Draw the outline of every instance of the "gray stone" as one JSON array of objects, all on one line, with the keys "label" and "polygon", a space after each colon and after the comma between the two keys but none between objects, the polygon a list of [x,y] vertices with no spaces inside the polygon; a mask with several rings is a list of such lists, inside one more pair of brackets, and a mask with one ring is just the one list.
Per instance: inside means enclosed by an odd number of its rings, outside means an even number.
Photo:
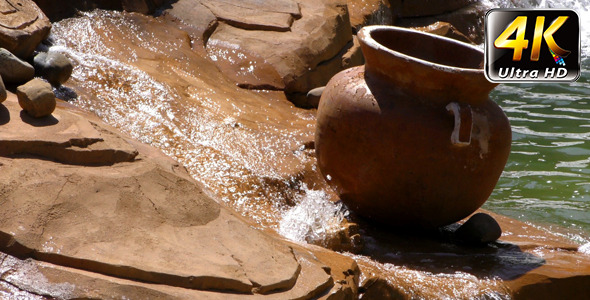
[{"label": "gray stone", "polygon": [[42,52],[35,56],[34,61],[34,66],[36,74],[44,78],[50,83],[55,86],[59,86],[67,81],[71,75],[73,70],[73,66],[70,60],[64,55],[60,53],[56,52],[52,52],[46,53]]},{"label": "gray stone", "polygon": [[3,48],[0,48],[0,74],[6,83],[22,83],[26,82],[30,80],[34,77],[35,72],[33,67],[28,63],[20,59],[13,54],[9,51]]},{"label": "gray stone", "polygon": [[484,244],[495,241],[501,236],[502,232],[501,228],[496,220],[490,215],[483,213],[476,213],[457,229],[456,236],[462,241],[472,244]]},{"label": "gray stone", "polygon": [[32,117],[38,118],[50,115],[54,110],[56,106],[56,99],[50,84],[40,79],[36,78],[23,85],[18,87],[17,90],[17,94],[19,105]]},{"label": "gray stone", "polygon": [[7,94],[4,83],[1,76],[0,77],[0,103],[1,103],[6,100],[7,96]]}]

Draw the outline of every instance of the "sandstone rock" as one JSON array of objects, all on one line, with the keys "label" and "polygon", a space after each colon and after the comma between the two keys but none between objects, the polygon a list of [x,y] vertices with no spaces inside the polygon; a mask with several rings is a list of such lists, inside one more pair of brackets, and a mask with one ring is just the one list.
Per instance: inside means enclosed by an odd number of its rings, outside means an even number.
[{"label": "sandstone rock", "polygon": [[405,18],[401,18],[397,19],[394,25],[405,27],[424,27],[437,22],[440,21],[449,23],[460,32],[468,37],[470,41],[479,44],[483,42],[484,24],[484,18],[487,11],[492,8],[488,2],[477,1],[464,7],[445,13],[427,17]]},{"label": "sandstone rock", "polygon": [[156,9],[164,4],[165,0],[120,0],[122,8],[126,11],[132,12],[136,12],[140,13],[145,14],[153,13]]},{"label": "sandstone rock", "polygon": [[301,17],[301,13],[298,6],[297,2],[290,0],[285,0],[273,1],[272,5],[259,0],[240,1],[236,0],[224,0],[220,1],[202,0],[202,3],[207,7],[221,20],[231,25],[245,29],[258,30],[289,31],[295,18]]},{"label": "sandstone rock", "polygon": [[476,213],[457,229],[456,236],[463,241],[471,244],[480,245],[495,241],[501,236],[502,232],[501,228],[494,218],[487,214],[483,213]]},{"label": "sandstone rock", "polygon": [[464,42],[468,43],[475,44],[474,42],[449,23],[445,22],[438,21],[434,23],[427,26],[421,27],[414,27],[413,29],[426,32],[435,34],[458,40]]},{"label": "sandstone rock", "polygon": [[32,0],[0,0],[0,47],[4,48],[22,58],[28,58],[40,42],[48,36],[51,26],[49,20],[39,8]]},{"label": "sandstone rock", "polygon": [[24,83],[32,79],[33,79],[35,71],[33,67],[28,63],[20,59],[7,50],[0,47],[0,74],[6,83]]},{"label": "sandstone rock", "polygon": [[[112,165],[116,163],[133,161],[138,154],[137,150],[117,135],[105,130],[95,122],[88,122],[84,118],[74,117],[66,118],[62,117],[62,110],[54,111],[53,118],[33,119],[27,118],[27,115],[20,114],[20,107],[14,94],[9,94],[8,100],[4,104],[10,112],[9,123],[2,125],[4,130],[0,131],[0,156],[33,156],[48,160],[61,162],[65,164],[80,165]],[[61,102],[57,107],[66,105]]]},{"label": "sandstone rock", "polygon": [[392,8],[389,0],[349,0],[347,1],[351,24],[354,29],[357,30],[364,26],[371,25],[393,25],[394,19],[392,12]]},{"label": "sandstone rock", "polygon": [[123,0],[88,0],[84,1],[74,0],[61,0],[59,5],[55,5],[55,0],[33,0],[38,6],[53,23],[62,19],[71,17],[75,15],[77,11],[90,11],[98,8],[108,10],[123,10],[122,4]]},{"label": "sandstone rock", "polygon": [[347,11],[344,4],[332,1],[321,3],[315,1],[301,0],[299,6],[301,13],[301,18],[293,22],[288,32],[252,30],[248,30],[224,24],[220,24],[212,35],[207,44],[207,51],[225,75],[236,81],[240,86],[248,88],[258,88],[283,90],[288,93],[302,93],[304,98],[306,93],[312,88],[323,85],[336,73],[343,69],[342,57],[352,46],[352,36]]},{"label": "sandstone rock", "polygon": [[0,76],[0,103],[1,103],[6,100],[7,96],[7,92],[1,75]]},{"label": "sandstone rock", "polygon": [[218,23],[217,18],[209,9],[197,0],[180,0],[170,4],[171,7],[163,11],[163,15],[167,18],[177,20],[182,24],[181,28],[189,33],[193,39],[198,41],[200,45],[204,47],[208,39],[215,29]]},{"label": "sandstone rock", "polygon": [[[30,124],[18,116],[15,96],[11,93],[6,104],[11,116],[0,132],[0,156],[17,156],[22,159],[0,158],[0,217],[0,251],[27,260],[23,261],[10,257],[0,259],[0,274],[13,274],[2,277],[20,289],[58,298],[127,296],[141,294],[174,298],[225,298],[234,294],[268,294],[285,299],[317,297],[335,286],[329,268],[303,248],[288,245],[252,227],[215,202],[190,178],[185,170],[153,149],[145,151],[146,146],[126,140],[88,114],[77,112],[66,104],[60,105],[54,114],[58,122],[54,125]],[[76,161],[52,159],[57,146],[69,152],[84,151],[91,157],[93,151],[101,152],[93,144],[116,151],[137,154],[133,148],[141,150],[140,159],[129,162],[122,160],[106,160],[90,168],[91,162],[80,162],[82,166],[65,165]],[[225,291],[220,294],[204,290]]]},{"label": "sandstone rock", "polygon": [[44,117],[50,115],[54,110],[56,106],[56,99],[50,84],[40,79],[36,78],[23,85],[18,87],[17,92],[18,100],[19,104],[26,113],[33,117],[38,118]]},{"label": "sandstone rock", "polygon": [[34,67],[37,74],[45,79],[50,83],[55,86],[59,86],[67,81],[71,75],[73,70],[73,66],[70,60],[64,55],[60,53],[56,52],[48,52],[50,53],[41,52],[35,56],[34,61]]}]

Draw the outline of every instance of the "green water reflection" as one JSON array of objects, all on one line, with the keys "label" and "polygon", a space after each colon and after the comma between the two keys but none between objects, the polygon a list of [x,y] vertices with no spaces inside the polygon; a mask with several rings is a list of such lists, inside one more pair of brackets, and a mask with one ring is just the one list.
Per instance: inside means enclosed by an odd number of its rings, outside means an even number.
[{"label": "green water reflection", "polygon": [[[498,86],[490,95],[505,111],[510,120],[513,132],[512,150],[504,172],[494,192],[484,208],[524,220],[555,224],[579,230],[590,236],[590,78],[590,72],[583,72],[580,79],[573,83],[506,84]],[[588,62],[582,69],[588,69]]]}]

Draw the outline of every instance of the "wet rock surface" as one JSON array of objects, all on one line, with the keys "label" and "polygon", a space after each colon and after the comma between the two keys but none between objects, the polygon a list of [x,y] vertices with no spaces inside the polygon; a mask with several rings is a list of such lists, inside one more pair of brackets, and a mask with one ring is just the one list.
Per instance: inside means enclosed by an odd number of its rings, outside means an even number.
[{"label": "wet rock surface", "polygon": [[34,78],[35,71],[33,66],[17,57],[9,51],[3,48],[0,48],[0,75],[6,83],[24,83]]},{"label": "wet rock surface", "polygon": [[64,55],[60,53],[56,52],[48,52],[50,53],[41,52],[34,57],[34,65],[35,71],[37,75],[42,77],[54,86],[59,86],[67,81],[71,75],[73,70],[73,66],[69,59]]},{"label": "wet rock surface", "polygon": [[[119,132],[73,107],[60,102],[49,123],[24,118],[13,94],[0,107],[0,149],[13,149],[10,154],[0,153],[0,194],[14,195],[0,203],[2,217],[7,203],[24,203],[23,210],[43,218],[32,221],[32,217],[0,219],[1,242],[14,241],[13,248],[4,247],[0,256],[0,297],[55,298],[123,298],[200,299],[266,298],[277,299],[309,298],[346,299],[381,297],[384,291],[407,298],[447,299],[452,298],[572,298],[588,294],[590,257],[575,250],[580,246],[546,230],[490,213],[505,231],[499,241],[482,248],[454,244],[448,237],[451,232],[428,234],[393,233],[362,222],[338,236],[361,237],[366,245],[358,254],[345,256],[323,248],[283,241],[271,232],[283,218],[285,205],[297,207],[320,192],[319,202],[337,200],[318,175],[313,154],[314,112],[293,107],[281,92],[251,91],[238,88],[191,44],[190,32],[176,29],[177,24],[133,14],[87,13],[77,19],[57,24],[56,45],[74,61],[75,71],[66,85],[75,105],[93,113],[131,136],[164,151],[180,163],[172,161],[153,148],[121,137]],[[152,259],[165,249],[182,244],[177,250],[193,253],[216,238],[230,242],[222,254],[236,253],[249,241],[216,230],[234,230],[276,250],[288,263],[276,270],[281,274],[293,274],[300,267],[296,281],[282,280],[266,281],[267,291],[289,282],[291,289],[279,289],[267,295],[236,292],[252,283],[253,273],[233,265],[246,279],[224,292],[182,288],[190,267],[172,268],[151,277],[150,273],[167,267],[161,260],[146,263],[141,259]],[[195,209],[191,202],[212,203],[201,192],[215,196],[255,224],[249,225],[216,204]],[[51,203],[31,199],[46,186]],[[313,224],[328,232],[333,231],[331,218]],[[187,167],[190,174],[206,185],[207,189],[199,188],[178,163]],[[185,278],[174,284],[154,284],[171,280],[167,275]],[[310,205],[317,217],[327,213],[318,206]],[[199,227],[208,228],[204,236],[193,234]],[[82,115],[74,122],[62,114]],[[139,245],[146,246],[133,253],[125,253]],[[11,206],[10,215],[24,214]],[[207,217],[192,217],[200,212],[208,212]],[[337,228],[347,221],[336,218]],[[206,244],[188,249],[184,248],[201,242]],[[214,269],[207,264],[196,270]],[[267,272],[272,265],[257,268]],[[206,261],[198,257],[184,261]],[[72,216],[76,211],[87,218]],[[256,259],[244,265],[257,265]],[[76,197],[88,199],[80,204]],[[197,219],[207,224],[192,224]],[[171,259],[178,262],[184,255]],[[280,250],[291,249],[291,255]]]},{"label": "wet rock surface", "polygon": [[24,111],[29,115],[35,118],[39,118],[49,116],[54,110],[56,106],[56,99],[50,84],[40,79],[36,78],[17,88],[17,95],[19,104]]},{"label": "wet rock surface", "polygon": [[49,20],[38,6],[31,0],[0,0],[0,47],[4,48],[22,58],[28,58],[40,42],[47,37],[51,28]]},{"label": "wet rock surface", "polygon": [[[63,298],[118,295],[148,294],[180,297],[209,295],[171,287],[199,290],[222,290],[230,293],[263,294],[281,292],[288,298],[310,297],[331,289],[334,284],[328,268],[306,250],[292,247],[252,227],[212,200],[200,185],[191,180],[183,169],[156,151],[138,143],[127,140],[93,117],[61,104],[54,114],[57,123],[40,127],[24,122],[19,115],[15,97],[12,93],[4,104],[10,113],[1,131],[0,143],[1,191],[0,251],[4,252],[0,270],[3,280],[20,289],[47,296]],[[107,156],[93,168],[91,162],[67,161],[51,155],[56,145],[69,143],[72,148],[85,148],[98,143],[111,152],[126,152],[135,158],[128,161],[109,161]],[[90,158],[97,148],[84,149]],[[100,283],[89,292],[86,288],[94,283]],[[211,292],[212,298],[225,296]],[[164,285],[158,287],[140,282]],[[64,146],[62,151],[73,151]]]}]

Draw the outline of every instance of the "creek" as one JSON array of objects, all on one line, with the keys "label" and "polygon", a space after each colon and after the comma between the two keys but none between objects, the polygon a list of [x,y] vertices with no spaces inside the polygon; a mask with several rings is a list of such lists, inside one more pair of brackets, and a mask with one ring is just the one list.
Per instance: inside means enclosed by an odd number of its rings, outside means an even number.
[{"label": "creek", "polygon": [[[321,244],[326,244],[331,233],[337,231],[349,212],[340,203],[332,201],[338,199],[320,178],[312,148],[316,111],[296,108],[280,92],[243,90],[223,76],[204,51],[193,45],[187,34],[159,19],[133,14],[96,10],[54,24],[51,38],[54,45],[48,50],[65,53],[75,64],[74,72],[69,82],[55,93],[82,109],[93,112],[108,123],[134,138],[158,148],[184,165],[194,177],[206,186],[216,199],[240,213],[264,229],[273,229],[291,240]],[[590,243],[590,121],[588,86],[590,79],[588,53],[588,26],[584,24],[583,38],[584,52],[582,77],[576,82],[567,84],[503,84],[494,90],[490,95],[507,113],[513,127],[513,149],[506,168],[494,192],[484,208],[528,222],[540,223],[545,229],[558,232],[581,244]],[[416,291],[407,291],[431,298],[472,298],[477,297],[506,298],[507,293],[496,278],[480,278],[461,272],[446,274],[414,270],[390,264],[381,264],[362,256],[355,256],[359,263],[367,268],[411,281]],[[216,55],[243,56],[238,48],[231,53],[220,53]],[[588,20],[588,10],[582,10],[582,20]],[[501,6],[515,5],[498,2]]]}]

